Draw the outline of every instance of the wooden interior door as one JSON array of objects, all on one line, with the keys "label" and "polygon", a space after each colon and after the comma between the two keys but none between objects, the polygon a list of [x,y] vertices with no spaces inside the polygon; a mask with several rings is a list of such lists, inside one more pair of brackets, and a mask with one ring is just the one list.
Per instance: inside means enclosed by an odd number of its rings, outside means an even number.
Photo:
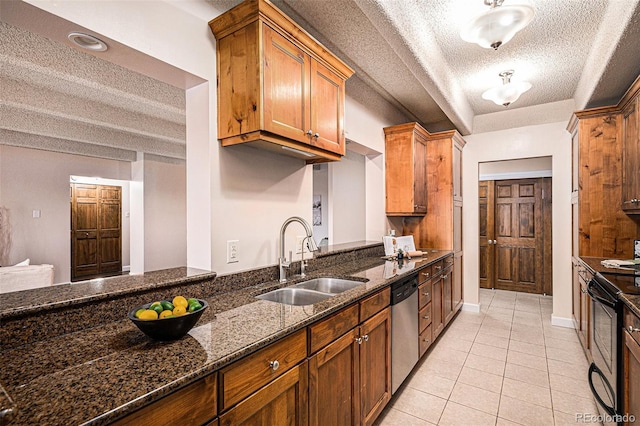
[{"label": "wooden interior door", "polygon": [[543,294],[543,279],[544,275],[543,262],[544,257],[543,252],[544,242],[542,208],[542,187],[540,179],[522,179],[518,180],[497,181],[495,185],[495,274],[495,288],[501,289]]},{"label": "wooden interior door", "polygon": [[479,279],[481,288],[494,288],[494,266],[495,262],[494,257],[494,247],[493,243],[494,235],[494,181],[479,181]]},{"label": "wooden interior door", "polygon": [[71,280],[75,281],[94,277],[118,274],[122,272],[121,243],[122,237],[121,214],[121,187],[83,184],[75,184],[71,183]]}]

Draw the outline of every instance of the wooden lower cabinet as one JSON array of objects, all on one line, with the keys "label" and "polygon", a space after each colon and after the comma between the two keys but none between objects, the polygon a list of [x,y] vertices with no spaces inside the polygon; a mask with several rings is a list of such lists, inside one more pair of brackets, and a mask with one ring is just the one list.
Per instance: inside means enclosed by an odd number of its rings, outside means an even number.
[{"label": "wooden lower cabinet", "polygon": [[432,281],[432,340],[435,340],[441,333],[444,329],[445,323],[444,324],[443,295],[443,281],[441,276],[436,276]]},{"label": "wooden lower cabinet", "polygon": [[452,268],[447,268],[443,273],[441,277],[442,281],[443,291],[443,300],[442,304],[443,316],[445,325],[449,323],[452,318],[454,314],[453,307],[452,278]]},{"label": "wooden lower cabinet", "polygon": [[309,359],[309,425],[372,425],[391,398],[391,322],[390,307],[382,310],[319,351]]},{"label": "wooden lower cabinet", "polygon": [[308,361],[304,361],[268,384],[226,412],[220,415],[220,426],[251,425],[308,425],[308,400]]},{"label": "wooden lower cabinet", "polygon": [[624,324],[622,351],[623,373],[623,396],[622,400],[623,408],[623,414],[633,415],[637,419],[640,414],[640,318],[635,315],[625,308],[623,324]]}]

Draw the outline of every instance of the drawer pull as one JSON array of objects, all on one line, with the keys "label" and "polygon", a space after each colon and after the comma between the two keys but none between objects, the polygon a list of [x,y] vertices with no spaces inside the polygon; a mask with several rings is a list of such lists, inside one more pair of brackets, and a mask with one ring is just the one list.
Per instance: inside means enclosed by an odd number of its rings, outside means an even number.
[{"label": "drawer pull", "polygon": [[270,368],[274,371],[276,371],[279,367],[280,364],[279,363],[276,359],[275,361],[271,361],[269,364]]},{"label": "drawer pull", "polygon": [[431,318],[427,315],[422,317],[424,318],[422,319],[428,320]]},{"label": "drawer pull", "polygon": [[362,336],[363,340],[366,342],[367,342],[369,338],[368,334],[364,334],[366,335]]},{"label": "drawer pull", "polygon": [[423,292],[423,296],[427,297],[431,294],[429,292],[425,292],[424,294]]},{"label": "drawer pull", "polygon": [[437,265],[434,267],[438,270],[441,270],[442,268],[442,266],[438,265]]},{"label": "drawer pull", "polygon": [[357,337],[356,339],[355,337],[355,341],[359,344],[362,344],[362,339],[361,337]]},{"label": "drawer pull", "polygon": [[426,338],[422,340],[424,341],[422,342],[429,343],[430,341],[430,339]]},{"label": "drawer pull", "polygon": [[640,332],[640,329],[638,328],[636,328],[631,325],[628,326],[628,331],[631,333],[636,332]]},{"label": "drawer pull", "polygon": [[441,278],[441,280],[446,280],[448,277],[448,275],[443,275]]}]

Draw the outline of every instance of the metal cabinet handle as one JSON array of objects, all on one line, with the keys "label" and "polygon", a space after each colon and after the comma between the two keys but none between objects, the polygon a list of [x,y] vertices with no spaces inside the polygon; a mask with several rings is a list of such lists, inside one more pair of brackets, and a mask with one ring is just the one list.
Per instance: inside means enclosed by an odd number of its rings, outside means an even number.
[{"label": "metal cabinet handle", "polygon": [[278,369],[280,364],[279,363],[277,360],[273,360],[275,361],[270,361],[269,365],[272,370],[275,371]]},{"label": "metal cabinet handle", "polygon": [[488,241],[488,244],[492,245],[490,244],[492,244],[492,240],[490,238]]},{"label": "metal cabinet handle", "polygon": [[424,341],[422,342],[429,343],[430,341],[430,339],[426,338],[422,340]]},{"label": "metal cabinet handle", "polygon": [[427,297],[431,294],[428,292],[424,293],[423,292],[423,296]]},{"label": "metal cabinet handle", "polygon": [[497,240],[493,240],[493,243],[494,245],[497,244]]},{"label": "metal cabinet handle", "polygon": [[316,132],[313,136],[316,140],[317,139],[320,137],[320,134]]},{"label": "metal cabinet handle", "polygon": [[426,277],[424,278],[428,278],[430,277],[430,273],[426,272],[422,274]]},{"label": "metal cabinet handle", "polygon": [[438,265],[434,267],[438,270],[441,270],[442,268],[442,266]]},{"label": "metal cabinet handle", "polygon": [[581,288],[581,292],[584,294],[588,293],[587,292],[587,289],[585,288]]},{"label": "metal cabinet handle", "polygon": [[306,135],[311,136],[313,135],[313,131],[312,130],[308,130],[306,133]]},{"label": "metal cabinet handle", "polygon": [[428,320],[430,319],[430,316],[426,315],[427,316],[423,316],[423,319]]},{"label": "metal cabinet handle", "polygon": [[367,342],[369,338],[368,334],[364,334],[366,335],[362,336],[363,340],[366,342]]},{"label": "metal cabinet handle", "polygon": [[414,204],[414,209],[421,208],[426,208],[426,206],[422,205]]},{"label": "metal cabinet handle", "polygon": [[448,278],[448,275],[443,275],[442,278],[444,280]]},{"label": "metal cabinet handle", "polygon": [[359,344],[362,344],[362,339],[361,337],[357,337],[356,339],[355,337],[355,342]]},{"label": "metal cabinet handle", "polygon": [[640,329],[638,328],[636,328],[631,325],[628,326],[628,331],[631,333],[636,332],[640,332]]}]

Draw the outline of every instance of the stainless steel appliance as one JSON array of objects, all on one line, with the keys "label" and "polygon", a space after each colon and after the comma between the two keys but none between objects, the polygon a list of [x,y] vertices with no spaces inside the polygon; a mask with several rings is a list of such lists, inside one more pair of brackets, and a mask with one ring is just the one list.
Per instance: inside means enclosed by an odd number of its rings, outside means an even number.
[{"label": "stainless steel appliance", "polygon": [[391,328],[392,352],[391,367],[392,381],[392,395],[396,391],[411,371],[419,359],[419,344],[418,337],[419,333],[418,314],[418,274],[416,273],[391,285],[391,313],[392,321]]},{"label": "stainless steel appliance", "polygon": [[590,349],[593,361],[588,370],[588,377],[590,386],[596,400],[604,425],[610,425],[623,424],[626,415],[622,411],[623,374],[622,351],[623,304],[618,295],[622,293],[640,295],[640,273],[632,268],[628,270],[601,270],[591,279],[587,288],[591,305]]}]

